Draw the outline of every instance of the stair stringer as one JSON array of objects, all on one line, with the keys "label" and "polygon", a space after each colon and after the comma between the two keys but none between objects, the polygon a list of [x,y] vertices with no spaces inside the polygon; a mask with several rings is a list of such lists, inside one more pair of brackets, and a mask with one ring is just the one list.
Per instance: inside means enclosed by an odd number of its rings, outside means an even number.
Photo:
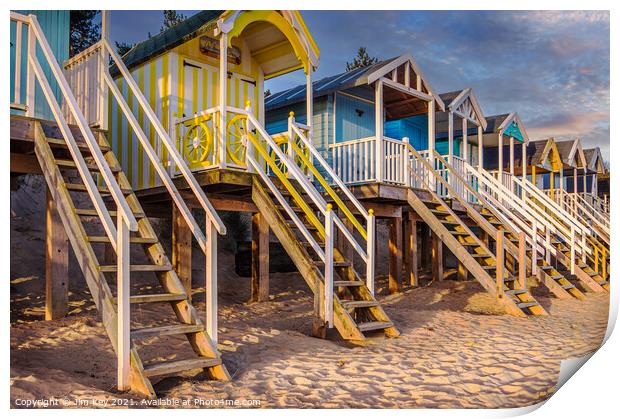
[{"label": "stair stringer", "polygon": [[[325,290],[322,276],[315,267],[310,256],[294,234],[259,180],[254,178],[252,184],[252,199],[262,216],[264,216],[273,232],[280,242],[304,279],[314,294],[322,296]],[[361,341],[366,339],[353,319],[341,304],[338,296],[334,294],[334,325],[342,337],[348,340]]]},{"label": "stair stringer", "polygon": [[[113,296],[104,276],[97,268],[98,262],[92,248],[86,241],[86,234],[73,209],[72,200],[61,173],[57,165],[40,123],[35,125],[34,151],[41,168],[51,195],[56,205],[58,213],[68,237],[89,289],[101,317],[102,322],[115,352],[117,351],[117,314]],[[145,376],[143,366],[137,350],[132,346],[130,351],[131,377],[131,388],[136,391],[150,398],[156,398],[155,392],[149,379]]]},{"label": "stair stringer", "polygon": [[[564,289],[559,282],[553,279],[551,275],[541,268],[539,265],[537,268],[536,276],[557,298],[562,299],[567,299],[576,298],[580,300],[585,300],[585,295],[578,289],[574,287],[569,290]],[[562,279],[569,283],[571,282],[563,276]]]},{"label": "stair stringer", "polygon": [[[205,372],[209,378],[220,380],[229,381],[231,377],[222,361],[219,351],[207,333],[203,330],[186,336],[195,353],[203,357],[219,359],[220,363],[216,365],[205,368]],[[170,303],[176,315],[186,323],[199,325],[204,327],[204,323],[195,307],[187,299]],[[162,286],[167,292],[180,294],[187,292],[175,271],[162,272],[157,275]],[[160,241],[146,247],[146,254],[153,263],[163,265],[171,264]],[[140,218],[138,222],[138,230],[144,237],[158,237],[151,224],[146,218]],[[131,211],[145,213],[134,192],[125,197]],[[123,170],[117,174],[117,180],[121,189],[132,189],[131,185]],[[109,165],[113,167],[121,167],[114,152],[109,151],[103,154]],[[109,146],[106,137],[100,134],[98,141],[102,144]]]},{"label": "stair stringer", "polygon": [[[579,263],[580,262],[576,261],[574,269],[576,278],[581,282],[583,286],[587,288],[591,291],[596,293],[609,292],[602,286],[591,276],[581,268],[579,267]],[[561,250],[560,246],[556,246],[557,250],[557,258],[560,263],[568,269],[566,270],[570,270],[570,258],[566,256],[563,252],[567,250]],[[597,274],[597,276],[601,276]]]},{"label": "stair stringer", "polygon": [[[407,200],[409,204],[416,212],[427,224],[439,238],[484,288],[488,292],[496,298],[498,302],[509,314],[521,317],[526,317],[526,314],[509,298],[503,292],[498,292],[496,285],[496,281],[483,269],[459,242],[430,210],[426,206],[412,190],[408,188],[407,193]],[[455,219],[459,218],[451,212]],[[449,207],[445,207],[450,211]]]}]

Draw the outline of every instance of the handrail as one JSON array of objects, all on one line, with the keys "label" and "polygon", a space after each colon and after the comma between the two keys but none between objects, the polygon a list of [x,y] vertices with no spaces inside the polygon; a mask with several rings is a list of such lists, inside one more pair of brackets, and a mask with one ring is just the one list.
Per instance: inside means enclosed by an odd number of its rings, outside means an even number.
[{"label": "handrail", "polygon": [[[326,171],[337,185],[365,219],[367,221],[369,220],[364,207],[337,175],[331,167],[325,160],[314,146],[306,137],[298,127],[293,117],[291,122],[292,128],[313,156],[321,165]],[[315,176],[323,180],[322,184],[335,201],[340,209],[345,213],[347,217],[356,227],[362,236],[367,240],[366,233],[361,225],[331,188],[320,174],[314,173]],[[299,150],[294,142],[292,142],[293,149],[297,148],[296,152],[302,157],[303,153]]]},{"label": "handrail", "polygon": [[47,100],[66,141],[70,152],[91,199],[114,249],[117,247],[117,232],[96,185],[58,104],[53,93],[36,55],[34,45],[37,41],[66,102],[81,132],[85,142],[116,205],[119,216],[123,219],[130,231],[137,231],[137,222],[98,144],[83,115],[78,108],[75,98],[49,45],[35,15],[23,16],[11,11],[11,19],[27,22],[29,29],[29,43],[33,42],[33,47],[28,50],[28,60],[43,89]]},{"label": "handrail", "polygon": [[[113,61],[126,81],[129,88],[142,108],[149,121],[153,126],[185,180],[196,197],[198,202],[205,211],[210,221],[215,227],[219,234],[226,234],[226,228],[221,219],[213,207],[182,157],[179,153],[162,124],[155,114],[148,101],[138,86],[121,58],[111,45],[107,39],[103,39],[103,44],[108,51]],[[189,210],[185,211],[181,205],[183,216],[189,225],[195,222]],[[169,189],[169,192],[173,193],[173,189]],[[196,229],[193,234],[196,236]],[[104,72],[109,76],[109,72]]]}]

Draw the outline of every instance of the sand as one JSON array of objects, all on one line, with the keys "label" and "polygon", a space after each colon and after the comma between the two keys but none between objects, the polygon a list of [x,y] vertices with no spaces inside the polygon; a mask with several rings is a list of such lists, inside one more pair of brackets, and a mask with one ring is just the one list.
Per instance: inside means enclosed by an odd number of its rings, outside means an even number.
[{"label": "sand", "polygon": [[[175,407],[222,407],[221,400],[236,400],[239,407],[248,407],[247,402],[265,408],[303,407],[344,408],[476,408],[521,407],[545,400],[554,393],[561,360],[587,354],[600,346],[606,329],[609,295],[589,295],[586,301],[555,299],[544,289],[535,290],[536,296],[552,316],[517,318],[497,313],[490,299],[476,282],[443,281],[381,298],[386,311],[403,335],[399,339],[375,339],[362,346],[353,346],[333,336],[326,341],[310,337],[312,298],[304,281],[296,274],[272,274],[270,302],[246,304],[249,294],[249,278],[239,278],[232,270],[233,256],[225,251],[219,255],[220,277],[220,307],[219,348],[233,379],[229,382],[207,381],[202,375],[165,378],[154,384],[159,396]],[[116,407],[119,398],[129,398],[136,408],[141,406],[139,398],[115,391],[115,357],[75,261],[71,269],[70,314],[58,321],[42,321],[44,298],[42,224],[33,221],[41,210],[37,207],[30,213],[13,213],[11,221],[11,407],[22,407],[25,400],[39,400],[37,407],[46,407],[52,398],[52,407]],[[203,295],[199,288],[203,261],[195,251],[195,301],[199,310],[204,310]],[[153,305],[134,314],[145,324],[164,308]],[[181,338],[168,338],[164,345],[169,353],[187,347]],[[385,279],[379,278],[379,291],[384,295]]]}]

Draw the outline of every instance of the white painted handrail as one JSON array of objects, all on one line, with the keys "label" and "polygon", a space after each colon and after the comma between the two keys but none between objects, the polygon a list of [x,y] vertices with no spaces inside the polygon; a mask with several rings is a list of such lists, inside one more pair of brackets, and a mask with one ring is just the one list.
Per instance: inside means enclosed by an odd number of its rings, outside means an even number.
[{"label": "white painted handrail", "polygon": [[[213,207],[182,157],[176,148],[167,132],[151,107],[148,101],[138,86],[133,77],[116,51],[112,47],[107,39],[103,39],[103,44],[112,58],[117,67],[127,83],[129,88],[138,101],[150,123],[154,128],[175,164],[190,187],[200,205],[206,212],[211,223],[213,223],[219,234],[226,234],[226,228],[221,219]],[[193,217],[191,213],[182,211],[182,214],[188,224],[192,226]]]}]

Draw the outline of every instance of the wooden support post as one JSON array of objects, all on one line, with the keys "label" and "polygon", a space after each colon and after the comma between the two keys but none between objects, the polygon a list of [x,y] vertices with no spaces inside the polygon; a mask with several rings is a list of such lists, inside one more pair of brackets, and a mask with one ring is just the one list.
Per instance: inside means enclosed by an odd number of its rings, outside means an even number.
[{"label": "wooden support post", "polygon": [[433,280],[443,280],[443,244],[438,235],[432,232],[432,249],[431,253],[432,257],[432,272]]},{"label": "wooden support post", "polygon": [[227,50],[228,46],[226,33],[222,32],[220,36],[219,81],[219,101],[220,111],[219,132],[217,144],[217,153],[219,166],[222,170],[227,166],[226,158],[226,127],[227,125],[226,108],[228,104],[227,99],[228,76],[227,67]]},{"label": "wooden support post", "polygon": [[404,258],[405,270],[408,280],[410,286],[417,287],[419,284],[418,259],[417,228],[417,221],[412,211],[409,211],[404,221],[405,240],[404,241]]},{"label": "wooden support post", "polygon": [[537,186],[536,171],[536,166],[534,165],[531,166],[532,176],[532,183],[535,185],[533,186]]},{"label": "wooden support post", "polygon": [[214,224],[213,226],[207,214],[205,218],[206,241],[205,262],[205,298],[206,320],[206,332],[209,336],[215,345],[217,345],[218,339],[218,304],[217,281],[217,243],[218,233]]},{"label": "wooden support post", "polygon": [[468,272],[464,264],[460,261],[458,262],[457,271],[457,279],[460,281],[466,281],[468,278]]},{"label": "wooden support post", "polygon": [[526,276],[527,267],[526,244],[526,239],[525,232],[521,231],[519,234],[519,252],[518,269],[519,279],[520,285],[522,289],[527,289]]},{"label": "wooden support post", "polygon": [[463,148],[461,152],[461,155],[464,160],[469,164],[468,136],[467,130],[468,126],[468,123],[467,118],[462,118],[462,128]]},{"label": "wooden support post", "polygon": [[399,291],[402,272],[402,250],[403,246],[402,233],[402,217],[390,218],[389,231],[389,251],[390,255],[389,262],[389,290],[391,294]]},{"label": "wooden support post", "polygon": [[376,167],[375,170],[376,182],[383,182],[384,155],[383,148],[384,123],[383,116],[383,84],[381,81],[377,81],[375,87],[375,134],[376,138],[375,149],[375,163]]},{"label": "wooden support post", "polygon": [[367,252],[368,260],[366,266],[366,285],[373,297],[375,293],[375,274],[376,252],[376,219],[373,209],[369,209],[368,213],[367,230]]},{"label": "wooden support post", "polygon": [[498,136],[498,179],[501,183],[502,182],[503,162],[503,135],[500,133]]},{"label": "wooden support post", "polygon": [[496,243],[496,285],[497,289],[496,290],[498,298],[502,298],[504,294],[503,290],[504,284],[504,237],[504,231],[500,230],[497,230]]},{"label": "wooden support post", "polygon": [[251,301],[260,302],[268,301],[269,297],[269,225],[264,217],[259,213],[252,215],[252,255],[251,278]]},{"label": "wooden support post", "polygon": [[453,114],[450,110],[450,112],[448,112],[448,161],[450,165],[453,165],[453,153],[454,155],[453,140],[454,136],[453,132],[454,128]]},{"label": "wooden support post", "polygon": [[176,272],[184,287],[190,301],[192,294],[192,233],[189,226],[178,209],[176,205],[172,204],[172,264]]},{"label": "wooden support post", "polygon": [[131,350],[130,337],[130,254],[129,229],[122,217],[117,216],[117,241],[116,245],[117,257],[117,386],[119,391],[126,391],[130,389],[131,370],[130,363],[130,352]]},{"label": "wooden support post", "polygon": [[[100,89],[99,93],[99,107],[98,111],[99,113],[98,117],[99,127],[104,130],[108,130],[108,107],[109,93],[107,84],[103,82],[104,78],[102,73],[98,76],[100,81],[98,88]],[[101,10],[101,39],[109,41],[110,27],[110,11],[106,10]],[[100,49],[102,63],[109,63],[109,53],[106,47]],[[104,71],[105,66],[99,66],[99,72]]]},{"label": "wooden support post", "polygon": [[45,320],[53,320],[64,317],[67,311],[68,297],[68,254],[69,250],[68,245],[68,237],[65,231],[52,196],[48,188],[46,200],[46,256],[45,265],[46,289]]},{"label": "wooden support post", "polygon": [[483,130],[482,126],[478,126],[478,164],[479,168],[483,168],[484,167],[483,162]]},{"label": "wooden support post", "polygon": [[522,179],[524,182],[527,178],[527,161],[526,163],[527,155],[527,147],[525,142],[522,142]]},{"label": "wooden support post", "polygon": [[509,170],[510,174],[514,176],[514,137],[511,136],[509,140]]}]

